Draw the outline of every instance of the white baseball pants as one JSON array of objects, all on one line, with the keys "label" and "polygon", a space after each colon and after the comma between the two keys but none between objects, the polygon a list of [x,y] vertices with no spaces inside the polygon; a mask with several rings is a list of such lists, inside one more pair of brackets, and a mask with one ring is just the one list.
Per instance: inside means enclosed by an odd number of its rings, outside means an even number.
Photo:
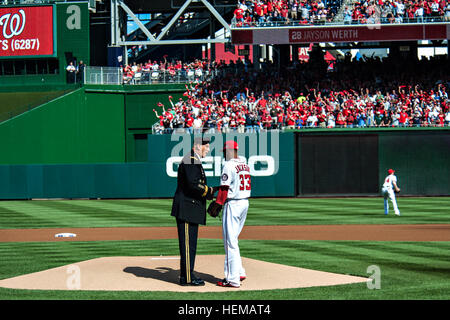
[{"label": "white baseball pants", "polygon": [[393,190],[393,189],[382,188],[382,194],[384,198],[384,210],[385,214],[388,214],[389,209],[389,205],[388,201],[389,199],[392,203],[394,209],[394,213],[397,215],[400,215],[400,212],[397,205],[395,194]]},{"label": "white baseball pants", "polygon": [[248,199],[243,199],[241,200],[228,200],[224,206],[222,220],[223,237],[225,252],[225,258],[224,269],[225,279],[233,285],[239,287],[240,285],[240,276],[247,276],[244,267],[243,269],[238,242],[238,237],[244,226],[249,205]]}]

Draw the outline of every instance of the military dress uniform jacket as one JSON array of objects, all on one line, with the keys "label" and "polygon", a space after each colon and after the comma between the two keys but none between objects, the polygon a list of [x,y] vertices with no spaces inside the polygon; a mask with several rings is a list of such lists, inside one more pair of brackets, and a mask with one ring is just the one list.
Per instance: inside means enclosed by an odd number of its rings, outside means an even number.
[{"label": "military dress uniform jacket", "polygon": [[206,200],[213,200],[214,188],[207,186],[207,179],[199,156],[191,149],[191,153],[185,156],[179,165],[177,177],[177,188],[173,200],[171,215],[178,219],[191,223],[206,225]]}]

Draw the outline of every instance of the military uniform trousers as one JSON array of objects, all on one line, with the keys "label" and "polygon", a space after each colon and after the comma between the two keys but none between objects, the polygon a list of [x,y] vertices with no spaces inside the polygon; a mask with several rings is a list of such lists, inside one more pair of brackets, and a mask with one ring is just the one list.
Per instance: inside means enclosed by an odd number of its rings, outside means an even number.
[{"label": "military uniform trousers", "polygon": [[176,218],[177,223],[178,237],[179,241],[180,257],[180,282],[185,282],[189,283],[196,278],[193,272],[194,268],[196,253],[197,246],[198,232],[199,225],[194,223],[187,222]]}]

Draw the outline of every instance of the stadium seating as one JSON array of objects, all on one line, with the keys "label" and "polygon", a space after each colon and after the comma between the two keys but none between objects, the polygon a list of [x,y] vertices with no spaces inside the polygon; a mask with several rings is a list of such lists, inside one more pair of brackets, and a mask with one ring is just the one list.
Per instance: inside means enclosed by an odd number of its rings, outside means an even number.
[{"label": "stadium seating", "polygon": [[384,59],[365,57],[358,59],[337,61],[333,72],[327,72],[327,64],[324,60],[306,63],[294,63],[286,68],[279,68],[266,62],[261,70],[252,69],[252,65],[246,65],[247,71],[242,71],[241,65],[217,65],[216,77],[211,81],[192,84],[185,94],[187,100],[174,103],[166,109],[162,103],[162,113],[157,115],[160,121],[154,126],[154,133],[170,133],[177,129],[191,131],[194,120],[201,123],[201,128],[206,132],[228,131],[247,132],[278,129],[341,128],[389,127],[450,126],[450,101],[448,97],[449,85],[447,73],[448,63],[446,59],[425,59],[420,60],[391,57]]},{"label": "stadium seating", "polygon": [[352,0],[348,1],[340,0],[282,0],[278,1],[264,0],[240,1],[234,12],[234,16],[231,22],[234,27],[300,25],[331,24],[363,24],[386,23],[428,23],[450,21],[450,3],[446,0],[427,0],[423,1],[403,0]]}]

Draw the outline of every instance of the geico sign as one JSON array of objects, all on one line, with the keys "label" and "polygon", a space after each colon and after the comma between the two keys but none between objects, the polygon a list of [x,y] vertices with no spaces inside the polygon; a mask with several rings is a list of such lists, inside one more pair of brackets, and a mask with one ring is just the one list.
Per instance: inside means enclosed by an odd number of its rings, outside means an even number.
[{"label": "geico sign", "polygon": [[[247,163],[250,168],[250,174],[253,176],[270,176],[275,174],[275,161],[272,156],[264,155],[249,156]],[[210,156],[202,159],[202,164],[205,171],[206,176],[210,177],[215,176],[217,177],[221,175],[221,171],[223,163],[223,158],[219,156]],[[177,177],[177,172],[174,168],[174,165],[178,165],[181,161],[183,157],[177,157],[169,157],[166,162],[166,172],[169,177]],[[258,163],[262,164],[261,168],[255,168]],[[245,159],[245,157],[241,157],[239,158]]]}]

